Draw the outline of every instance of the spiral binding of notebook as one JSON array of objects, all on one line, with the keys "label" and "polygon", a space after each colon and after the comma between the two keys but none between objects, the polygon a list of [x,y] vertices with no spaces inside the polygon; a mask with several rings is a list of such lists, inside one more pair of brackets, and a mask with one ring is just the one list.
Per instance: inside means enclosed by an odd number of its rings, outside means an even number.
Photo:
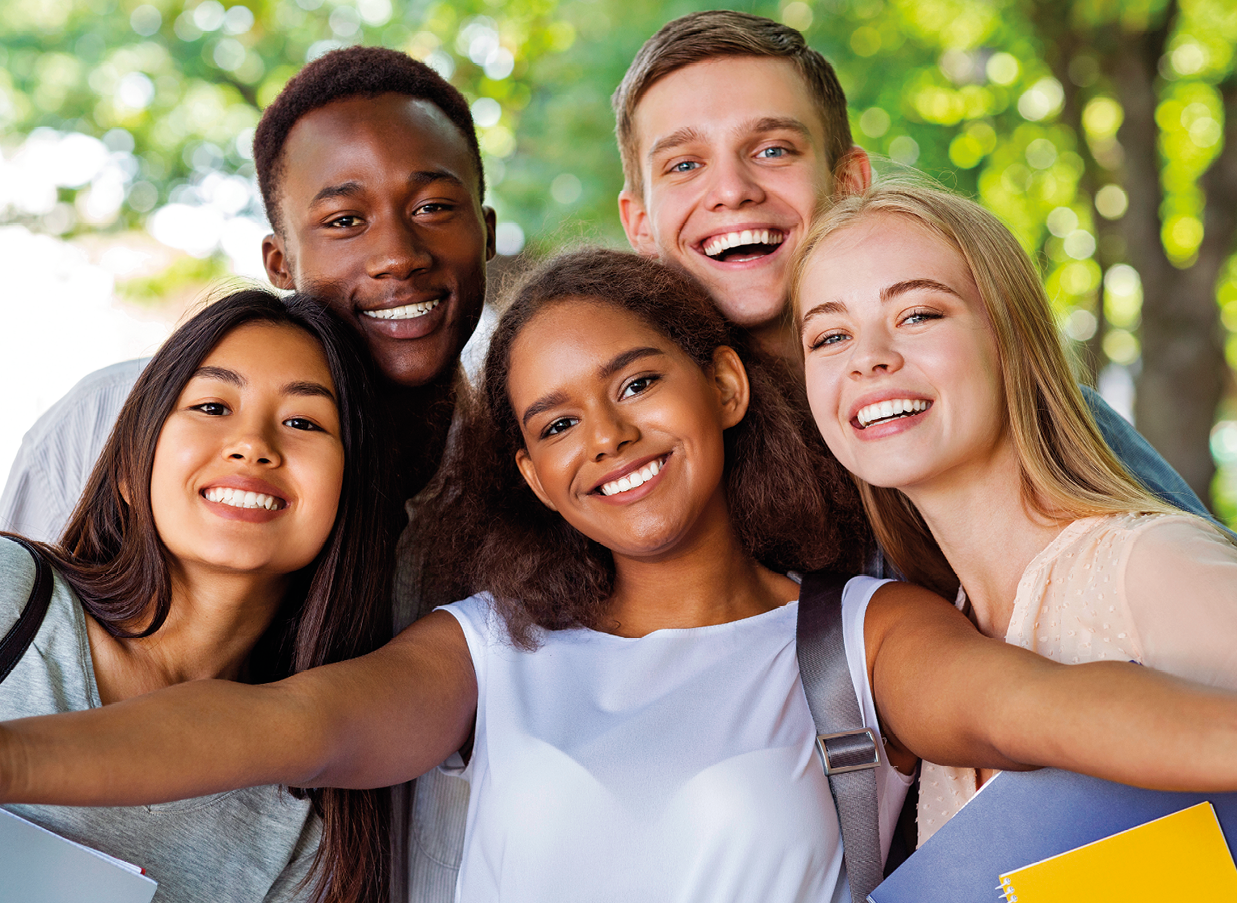
[{"label": "spiral binding of notebook", "polygon": [[1214,899],[1237,900],[1237,871],[1211,804],[1204,802],[1061,854],[1001,875],[999,891],[1007,903],[1082,903],[1102,899],[1118,899],[1126,903],[1154,903],[1168,899]]}]

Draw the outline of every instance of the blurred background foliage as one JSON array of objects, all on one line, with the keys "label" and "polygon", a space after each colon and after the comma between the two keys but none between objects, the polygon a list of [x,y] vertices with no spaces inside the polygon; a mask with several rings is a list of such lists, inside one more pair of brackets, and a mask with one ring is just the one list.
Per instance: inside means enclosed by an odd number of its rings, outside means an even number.
[{"label": "blurred background foliage", "polygon": [[[912,166],[981,201],[1007,221],[1041,263],[1063,330],[1076,350],[1080,379],[1098,385],[1230,523],[1237,523],[1237,408],[1231,369],[1237,362],[1237,77],[1237,5],[1230,0],[757,0],[736,6],[792,24],[835,64],[850,100],[856,141],[873,155],[878,172]],[[362,42],[398,48],[427,61],[455,83],[474,106],[503,255],[541,251],[567,240],[623,244],[614,200],[622,184],[608,99],[640,44],[668,19],[708,4],[630,0],[190,0],[0,0],[0,214],[9,227],[107,246],[120,296],[156,304],[232,272],[261,274],[257,248],[266,226],[253,178],[250,144],[260,110],[302,64],[333,47]]]}]

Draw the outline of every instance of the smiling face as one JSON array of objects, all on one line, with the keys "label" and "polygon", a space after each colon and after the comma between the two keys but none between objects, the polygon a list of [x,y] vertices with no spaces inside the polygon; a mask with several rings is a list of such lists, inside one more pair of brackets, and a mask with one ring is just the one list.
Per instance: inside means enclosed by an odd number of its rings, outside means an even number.
[{"label": "smiling face", "polygon": [[[620,197],[620,212],[628,238],[635,251],[681,265],[706,286],[727,318],[757,333],[778,329],[788,286],[789,265],[819,202],[836,189],[821,116],[801,75],[790,60],[760,57],[720,57],[688,65],[654,82],[637,104],[633,120],[644,191],[638,196],[625,188]],[[848,187],[864,187],[871,175],[861,151],[838,173]]]},{"label": "smiling face", "polygon": [[797,300],[809,400],[818,428],[842,465],[872,485],[902,489],[914,498],[917,489],[937,481],[972,480],[996,459],[1007,460],[1011,451],[996,341],[980,294],[964,258],[951,245],[908,218],[887,214],[871,214],[827,237],[808,259]]},{"label": "smiling face", "polygon": [[247,573],[264,577],[283,577],[309,564],[324,545],[335,519],[344,472],[344,454],[332,379],[321,348],[306,332],[288,325],[249,323],[232,330],[209,354],[181,392],[160,433],[151,472],[151,504],[158,535],[172,556],[172,571],[183,575],[207,572]]},{"label": "smiling face", "polygon": [[395,384],[418,387],[453,372],[460,352],[475,328],[484,298],[486,261],[494,255],[494,213],[480,203],[477,172],[463,134],[434,104],[396,93],[336,101],[304,115],[291,130],[282,152],[279,202],[285,234],[269,236],[262,246],[268,275],[277,288],[294,288],[321,296],[347,321],[359,329],[384,375]]},{"label": "smiling face", "polygon": [[686,542],[729,522],[722,482],[724,463],[723,430],[739,422],[746,410],[748,387],[743,367],[731,348],[719,347],[708,374],[665,336],[621,308],[591,300],[573,299],[552,303],[529,320],[511,346],[507,392],[526,445],[516,456],[522,475],[539,498],[581,532],[611,550],[618,557],[649,559],[669,554]]}]

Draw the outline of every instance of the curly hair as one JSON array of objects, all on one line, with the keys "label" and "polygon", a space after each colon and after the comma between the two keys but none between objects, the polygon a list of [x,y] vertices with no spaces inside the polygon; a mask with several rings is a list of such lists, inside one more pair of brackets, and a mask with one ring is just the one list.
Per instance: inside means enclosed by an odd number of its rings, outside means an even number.
[{"label": "curly hair", "polygon": [[616,572],[608,549],[581,534],[537,499],[518,472],[515,455],[525,444],[507,393],[512,346],[527,324],[550,305],[583,299],[625,310],[672,341],[702,369],[710,366],[718,346],[734,347],[747,370],[752,394],[745,418],[725,432],[725,490],[735,532],[744,549],[761,564],[778,571],[860,567],[871,542],[856,491],[844,469],[829,455],[811,423],[785,393],[768,362],[763,362],[738,331],[726,324],[704,289],[687,275],[647,258],[612,250],[590,249],[557,256],[530,273],[516,288],[491,340],[478,399],[469,414],[467,433],[449,462],[450,480],[460,491],[442,511],[452,523],[434,535],[448,540],[450,560],[467,587],[489,591],[514,643],[525,648],[535,645],[534,628],[552,630],[603,624]]},{"label": "curly hair", "polygon": [[268,218],[274,231],[283,234],[278,203],[283,173],[283,149],[290,131],[302,117],[335,101],[357,97],[374,97],[386,93],[394,93],[433,103],[454,123],[466,140],[477,174],[479,200],[485,195],[484,175],[476,133],[469,106],[462,94],[429,66],[401,52],[385,48],[355,46],[332,51],[305,66],[287,84],[263,113],[255,132],[253,152],[258,181]]}]

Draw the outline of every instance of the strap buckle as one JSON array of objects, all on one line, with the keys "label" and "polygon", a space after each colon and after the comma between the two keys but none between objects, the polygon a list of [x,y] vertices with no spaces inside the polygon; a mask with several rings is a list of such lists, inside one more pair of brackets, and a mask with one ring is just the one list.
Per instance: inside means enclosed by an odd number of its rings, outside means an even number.
[{"label": "strap buckle", "polygon": [[818,734],[816,743],[825,771],[828,776],[861,770],[874,768],[880,764],[879,750],[874,731],[870,727],[828,734]]}]

